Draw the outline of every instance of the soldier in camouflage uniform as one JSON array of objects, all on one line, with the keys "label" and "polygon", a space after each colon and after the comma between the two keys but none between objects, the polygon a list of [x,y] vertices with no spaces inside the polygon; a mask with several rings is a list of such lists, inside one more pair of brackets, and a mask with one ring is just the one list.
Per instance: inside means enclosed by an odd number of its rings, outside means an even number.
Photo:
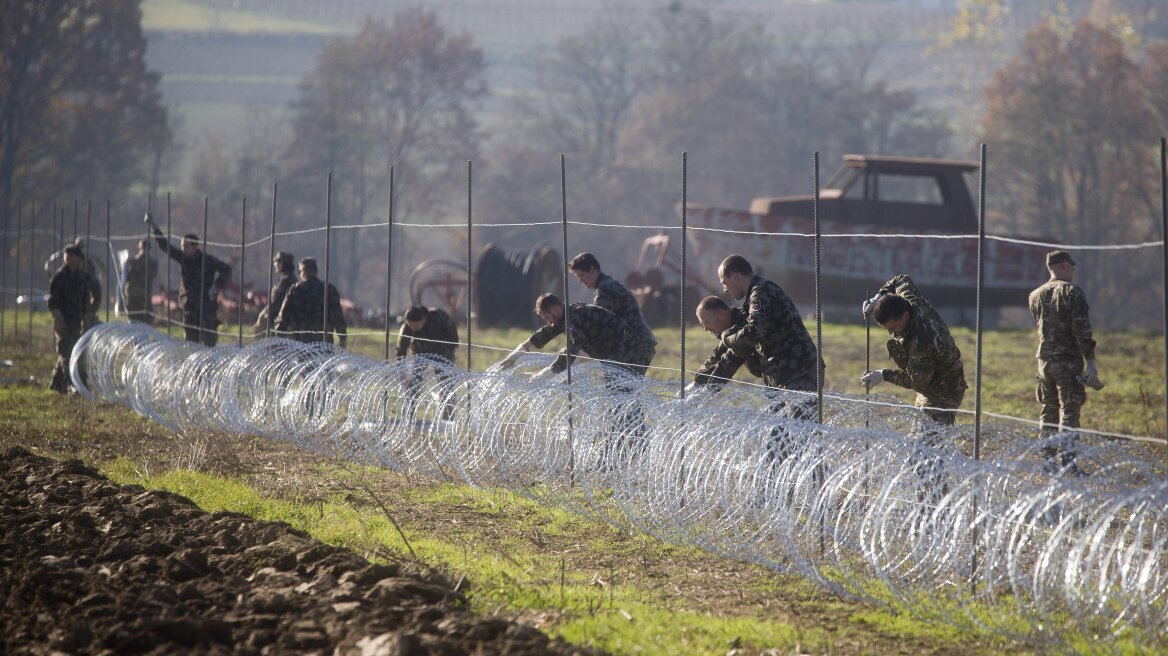
[{"label": "soldier in camouflage uniform", "polygon": [[[693,383],[687,387],[687,391],[695,391],[699,388],[706,387],[714,390],[718,389],[734,376],[743,365],[756,377],[762,377],[761,362],[755,353],[745,357],[736,356],[720,340],[710,355],[699,368],[695,375]],[[746,313],[739,308],[729,306],[721,299],[715,296],[707,296],[699,302],[696,313],[699,322],[706,331],[717,336],[728,330],[743,327],[746,322]]]},{"label": "soldier in camouflage uniform", "polygon": [[144,220],[151,228],[160,248],[180,265],[180,281],[179,301],[183,308],[183,321],[186,340],[209,346],[216,346],[218,338],[217,328],[220,322],[218,316],[219,303],[218,294],[231,277],[231,266],[199,249],[200,238],[192,233],[184,234],[179,247],[174,247],[153,220],[148,212]]},{"label": "soldier in camouflage uniform", "polygon": [[749,262],[740,255],[730,255],[721,264],[718,272],[723,289],[736,300],[743,300],[743,310],[746,314],[746,321],[742,326],[725,330],[720,336],[721,343],[736,356],[744,358],[758,357],[764,382],[768,387],[809,392],[817,391],[817,365],[822,369],[822,361],[795,305],[778,285],[755,274]]},{"label": "soldier in camouflage uniform", "polygon": [[630,290],[623,284],[614,278],[602,272],[597,258],[589,252],[583,252],[574,257],[569,265],[570,271],[585,288],[594,289],[593,304],[611,311],[624,321],[629,333],[631,341],[629,348],[631,364],[634,371],[643,375],[654,357],[657,341],[645,319],[638,302]]},{"label": "soldier in camouflage uniform", "polygon": [[967,386],[964,376],[962,358],[945,322],[921,294],[909,276],[900,274],[888,281],[873,298],[864,303],[864,316],[870,315],[893,336],[887,343],[889,357],[898,365],[896,369],[884,369],[865,372],[860,381],[870,388],[885,380],[917,392],[916,403],[934,421],[947,425],[953,425]]},{"label": "soldier in camouflage uniform", "polygon": [[328,305],[327,320],[324,313],[326,291],[324,282],[317,277],[318,267],[314,258],[302,258],[298,265],[300,281],[290,288],[274,325],[274,330],[278,336],[290,338],[304,343],[323,342],[333,343],[333,335],[335,331],[339,347],[344,348],[347,342],[347,328],[340,302],[340,294],[332,283],[327,286]]},{"label": "soldier in camouflage uniform", "polygon": [[154,320],[151,298],[151,290],[158,268],[158,263],[149,253],[150,240],[144,238],[138,241],[138,253],[126,262],[123,275],[122,295],[128,317],[131,321],[152,324]]},{"label": "soldier in camouflage uniform", "polygon": [[81,247],[74,244],[64,248],[64,262],[51,278],[48,307],[52,315],[57,356],[49,388],[60,393],[67,393],[71,387],[69,376],[69,362],[73,348],[82,334],[82,323],[90,305],[90,276],[83,270],[84,256]]},{"label": "soldier in camouflage uniform", "polygon": [[[448,371],[441,365],[453,363],[459,338],[456,323],[443,309],[412,306],[406,310],[396,349],[396,358],[401,359],[409,353],[424,357],[412,359],[410,370],[405,379],[407,402],[411,410],[416,402],[417,389],[427,368],[433,368],[440,385],[450,379]],[[451,402],[443,403],[442,417],[447,420],[452,415],[454,406]],[[449,399],[452,390],[445,390],[443,397]]]},{"label": "soldier in camouflage uniform", "polygon": [[[1050,436],[1060,431],[1080,427],[1080,408],[1086,400],[1085,384],[1099,390],[1104,385],[1099,381],[1095,357],[1095,347],[1086,296],[1082,289],[1072,283],[1076,264],[1068,253],[1060,250],[1047,253],[1047,265],[1051,278],[1029,295],[1029,306],[1037,325],[1039,342],[1036,356],[1038,364],[1036,397],[1042,405],[1041,419],[1043,436]],[[1073,443],[1062,447],[1062,466],[1074,467]],[[1052,458],[1061,450],[1049,446],[1046,454]],[[1085,361],[1088,375],[1083,375]]]},{"label": "soldier in camouflage uniform", "polygon": [[257,334],[271,335],[273,325],[281,310],[288,291],[297,282],[296,273],[297,273],[293,254],[288,252],[278,251],[273,257],[273,266],[280,277],[269,293],[268,302],[259,314],[253,328]]}]

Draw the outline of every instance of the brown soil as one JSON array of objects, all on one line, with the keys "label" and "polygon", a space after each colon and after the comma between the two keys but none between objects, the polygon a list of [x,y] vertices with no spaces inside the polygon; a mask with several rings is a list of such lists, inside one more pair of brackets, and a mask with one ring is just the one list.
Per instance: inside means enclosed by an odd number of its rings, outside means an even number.
[{"label": "brown soil", "polygon": [[71,653],[147,654],[193,653],[446,654],[580,654],[597,652],[553,640],[532,627],[503,619],[471,616],[453,585],[438,573],[406,570],[405,566],[372,564],[348,550],[327,545],[283,524],[259,521],[238,513],[207,513],[179,495],[114,484],[79,461],[55,462],[12,447],[0,459],[0,652],[36,654]]}]

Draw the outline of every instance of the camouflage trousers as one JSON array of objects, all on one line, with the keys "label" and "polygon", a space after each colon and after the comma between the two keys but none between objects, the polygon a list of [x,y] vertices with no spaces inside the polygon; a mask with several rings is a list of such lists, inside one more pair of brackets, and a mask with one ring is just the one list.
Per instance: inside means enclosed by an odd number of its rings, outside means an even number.
[{"label": "camouflage trousers", "polygon": [[67,328],[63,333],[55,333],[55,347],[57,358],[52,374],[49,388],[62,394],[68,392],[72,385],[69,374],[69,366],[72,350],[81,336],[80,326],[75,328]]},{"label": "camouflage trousers", "polygon": [[215,347],[219,337],[216,331],[219,324],[217,305],[204,308],[201,321],[198,310],[185,310],[183,318],[185,337],[186,341],[199,343],[209,347]]},{"label": "camouflage trousers", "polygon": [[645,344],[633,350],[635,354],[631,356],[627,364],[627,368],[640,376],[644,376],[655,355],[655,346],[652,344]]},{"label": "camouflage trousers", "polygon": [[915,405],[920,408],[927,417],[933,421],[945,425],[954,425],[956,416],[956,411],[960,406],[965,392],[964,388],[951,391],[932,391],[928,394],[918,393],[915,400]]},{"label": "camouflage trousers", "polygon": [[1056,358],[1047,360],[1039,359],[1036,389],[1036,399],[1042,406],[1041,417],[1043,434],[1052,434],[1062,429],[1080,427],[1080,410],[1086,399],[1085,385],[1079,378],[1083,373],[1083,360],[1077,356]]}]

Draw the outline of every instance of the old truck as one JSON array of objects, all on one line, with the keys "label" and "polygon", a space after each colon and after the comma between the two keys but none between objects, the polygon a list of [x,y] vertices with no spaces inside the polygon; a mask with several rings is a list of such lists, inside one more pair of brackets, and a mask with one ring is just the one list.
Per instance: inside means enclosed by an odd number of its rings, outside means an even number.
[{"label": "old truck", "polygon": [[[970,161],[846,154],[842,168],[820,189],[821,270],[820,293],[824,306],[856,307],[894,273],[909,273],[934,305],[957,310],[954,321],[971,318],[976,299],[978,214],[965,177],[978,171],[978,163]],[[722,293],[715,274],[718,263],[727,255],[738,252],[751,261],[757,272],[778,282],[806,312],[814,305],[815,269],[813,195],[755,198],[748,209],[716,208],[693,203],[687,205],[689,233],[686,302],[690,306],[704,293]],[[985,244],[985,283],[982,299],[986,307],[1025,306],[1029,291],[1047,278],[1043,247],[988,239]],[[636,291],[653,323],[676,322],[677,247],[670,249],[668,236],[660,235],[646,240],[637,266],[626,281]],[[828,320],[846,318],[829,312]]]}]

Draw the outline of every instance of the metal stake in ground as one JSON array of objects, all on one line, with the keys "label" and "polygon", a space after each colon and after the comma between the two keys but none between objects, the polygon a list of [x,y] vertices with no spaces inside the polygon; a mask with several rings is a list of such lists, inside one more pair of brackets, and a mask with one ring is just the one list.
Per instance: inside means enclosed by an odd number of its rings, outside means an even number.
[{"label": "metal stake in ground", "polygon": [[238,316],[238,345],[241,349],[243,345],[243,320],[244,314],[243,310],[244,302],[244,279],[246,248],[246,229],[247,211],[246,196],[242,200],[242,212],[241,221],[240,244],[241,249],[239,270],[240,270],[237,314]]},{"label": "metal stake in ground", "polygon": [[106,227],[106,244],[107,246],[105,256],[106,261],[104,281],[103,282],[103,292],[105,307],[105,322],[108,323],[110,319],[110,296],[109,291],[111,270],[113,255],[111,236],[111,202],[107,198]]},{"label": "metal stake in ground", "polygon": [[387,226],[387,252],[386,264],[387,278],[385,294],[385,313],[384,358],[387,362],[390,357],[390,338],[392,317],[391,302],[392,274],[392,247],[394,208],[395,167],[391,165],[389,179],[389,204]]},{"label": "metal stake in ground", "polygon": [[[266,289],[269,294],[266,309],[266,330],[265,335],[270,337],[273,319],[273,311],[270,294],[273,282],[273,270],[275,258],[276,218],[277,194],[277,183],[273,182],[273,187],[270,240],[270,254],[269,261],[273,263],[268,268],[268,284]],[[273,308],[276,313],[280,312],[280,308]]]},{"label": "metal stake in ground", "polygon": [[31,346],[33,342],[32,333],[33,314],[35,307],[34,299],[35,291],[34,285],[36,277],[35,237],[36,231],[36,216],[37,208],[35,199],[32,203],[30,219],[30,228],[29,233],[30,237],[29,252],[29,290],[27,295],[28,307],[29,311],[27,324],[28,342]]},{"label": "metal stake in ground", "polygon": [[331,209],[332,171],[329,171],[326,186],[326,213],[325,236],[324,278],[323,301],[322,342],[327,340],[328,320],[331,248]]},{"label": "metal stake in ground", "polygon": [[[571,333],[569,329],[570,307],[568,292],[568,283],[569,275],[567,255],[568,251],[566,187],[566,155],[561,152],[560,159],[561,205],[562,211],[562,241],[564,264],[562,293],[563,293],[564,314],[563,318],[565,341]],[[572,359],[570,351],[566,350],[566,369],[567,383],[569,387],[567,396],[568,410],[567,414],[568,422],[569,471],[574,473],[574,460],[573,425],[572,411],[573,401],[571,389],[572,379]]]},{"label": "metal stake in ground", "polygon": [[206,338],[204,325],[205,309],[205,303],[207,299],[207,290],[202,287],[206,284],[205,270],[206,264],[208,237],[207,231],[208,227],[208,197],[204,196],[204,205],[203,228],[201,245],[200,274],[198,290],[200,299],[199,304],[199,313],[196,327],[198,332],[200,344],[204,344]]},{"label": "metal stake in ground", "polygon": [[[166,317],[167,337],[171,336],[172,323],[171,310],[171,302],[170,298],[171,292],[171,267],[172,257],[166,256],[167,269],[167,273],[165,295]],[[171,239],[172,226],[171,221],[172,214],[171,209],[171,193],[167,192],[167,227],[166,236],[167,244],[169,244]]]},{"label": "metal stake in ground", "polygon": [[686,241],[687,237],[687,169],[688,151],[682,153],[681,217],[680,266],[679,293],[679,315],[680,353],[679,396],[684,402],[686,382],[686,313],[685,294],[687,263]]}]

